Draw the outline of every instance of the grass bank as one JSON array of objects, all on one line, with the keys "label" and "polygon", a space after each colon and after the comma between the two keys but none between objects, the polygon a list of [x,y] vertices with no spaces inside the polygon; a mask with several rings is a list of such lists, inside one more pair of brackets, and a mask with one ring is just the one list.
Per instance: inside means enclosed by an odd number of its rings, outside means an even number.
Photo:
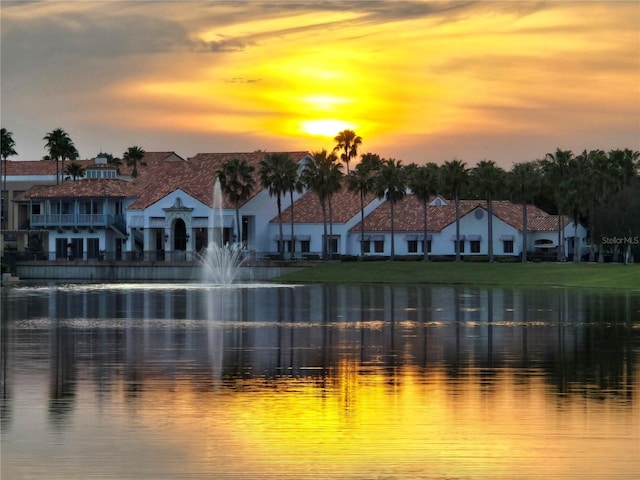
[{"label": "grass bank", "polygon": [[383,283],[410,284],[462,284],[508,286],[553,286],[630,289],[640,291],[640,265],[551,263],[503,263],[427,262],[361,262],[323,263],[280,277],[276,281],[295,283]]}]

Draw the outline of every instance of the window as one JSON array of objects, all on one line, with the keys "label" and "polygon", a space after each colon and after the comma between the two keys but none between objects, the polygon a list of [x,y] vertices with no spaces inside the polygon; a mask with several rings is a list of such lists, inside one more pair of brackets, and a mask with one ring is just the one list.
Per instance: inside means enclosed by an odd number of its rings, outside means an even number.
[{"label": "window", "polygon": [[364,253],[370,253],[371,251],[371,244],[370,240],[367,240],[363,241],[363,249]]},{"label": "window", "polygon": [[41,204],[37,203],[35,203],[31,205],[31,214],[34,215],[39,215],[41,212]]},{"label": "window", "polygon": [[308,240],[301,240],[300,243],[301,253],[309,253],[310,251],[310,241]]},{"label": "window", "polygon": [[513,248],[514,248],[513,244],[513,240],[504,240],[503,243],[503,252],[506,253],[513,253]]},{"label": "window", "polygon": [[374,251],[377,253],[383,253],[384,251],[384,240],[377,240],[375,241],[374,242]]},{"label": "window", "polygon": [[68,244],[69,246],[69,255],[71,252],[70,245],[67,240],[66,238],[56,238],[56,259],[66,259],[67,257],[67,252]]},{"label": "window", "polygon": [[409,253],[417,253],[418,251],[418,241],[416,240],[408,240],[407,243],[407,249]]},{"label": "window", "polygon": [[97,259],[99,254],[99,239],[97,238],[88,238],[87,241],[87,258],[90,259]]},{"label": "window", "polygon": [[291,240],[286,240],[282,241],[276,241],[278,252],[280,251],[280,243],[282,243],[283,251],[283,252],[287,252],[287,253],[292,251],[291,248],[292,243]]},{"label": "window", "polygon": [[[459,247],[459,253],[464,253],[464,248],[465,242],[464,240],[460,240],[458,243]],[[454,253],[455,251],[455,244],[456,242],[454,240]]]},{"label": "window", "polygon": [[332,253],[333,254],[338,252],[338,239],[336,238],[331,238],[330,243],[330,253]]},{"label": "window", "polygon": [[[431,253],[432,247],[432,242],[431,240],[427,240],[427,253]],[[424,246],[423,244],[423,248],[424,250]]]},{"label": "window", "polygon": [[[470,241],[470,252],[473,253],[480,253],[480,241]],[[482,210],[477,210],[480,211]]]},{"label": "window", "polygon": [[[327,246],[329,255],[330,254],[334,254],[338,253],[340,235],[334,235],[331,237],[329,237],[329,241]],[[323,242],[327,238],[323,236]]]}]

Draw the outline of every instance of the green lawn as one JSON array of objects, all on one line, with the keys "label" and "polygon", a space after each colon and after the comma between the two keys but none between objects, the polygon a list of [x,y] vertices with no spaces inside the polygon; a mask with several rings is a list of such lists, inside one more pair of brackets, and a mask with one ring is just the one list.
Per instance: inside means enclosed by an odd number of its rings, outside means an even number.
[{"label": "green lawn", "polygon": [[549,263],[531,263],[527,264],[511,263],[417,262],[399,262],[382,261],[378,262],[341,262],[322,263],[275,279],[280,282],[303,283],[388,283],[411,284],[461,284],[511,286],[554,286],[631,289],[640,291],[640,265]]}]

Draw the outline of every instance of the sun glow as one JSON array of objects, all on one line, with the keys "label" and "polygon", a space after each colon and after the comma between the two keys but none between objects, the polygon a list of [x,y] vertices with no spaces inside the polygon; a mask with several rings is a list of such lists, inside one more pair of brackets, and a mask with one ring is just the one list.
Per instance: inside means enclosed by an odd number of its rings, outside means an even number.
[{"label": "sun glow", "polygon": [[355,130],[353,125],[343,121],[331,119],[326,119],[324,120],[310,120],[301,122],[301,127],[302,131],[310,135],[317,136],[331,137],[332,138],[336,136],[341,131],[347,129]]}]

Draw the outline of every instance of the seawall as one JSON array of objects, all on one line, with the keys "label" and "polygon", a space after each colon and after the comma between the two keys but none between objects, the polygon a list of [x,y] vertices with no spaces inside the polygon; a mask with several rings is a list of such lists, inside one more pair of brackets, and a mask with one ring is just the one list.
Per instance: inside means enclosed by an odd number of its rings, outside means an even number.
[{"label": "seawall", "polygon": [[[135,262],[119,261],[115,262],[103,261],[90,262],[80,261],[76,262],[72,261],[65,262],[31,261],[17,264],[17,277],[21,280],[51,280],[101,282],[147,282],[162,281],[191,282],[202,281],[202,267],[198,264],[191,262]],[[266,281],[291,272],[299,270],[305,266],[299,265],[294,265],[260,264],[240,267],[236,280],[241,281]]]}]

